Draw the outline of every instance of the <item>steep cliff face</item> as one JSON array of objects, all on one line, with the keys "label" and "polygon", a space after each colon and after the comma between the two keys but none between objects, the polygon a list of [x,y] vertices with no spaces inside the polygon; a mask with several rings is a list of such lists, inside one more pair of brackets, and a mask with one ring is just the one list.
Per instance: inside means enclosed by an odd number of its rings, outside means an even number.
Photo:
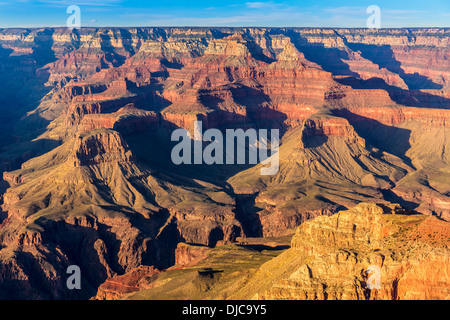
[{"label": "steep cliff face", "polygon": [[132,104],[128,104],[114,113],[104,114],[91,114],[84,116],[78,128],[78,132],[81,133],[103,128],[114,129],[124,135],[128,135],[139,132],[149,130],[154,130],[159,128],[159,116],[153,112],[138,109]]},{"label": "steep cliff face", "polygon": [[331,74],[315,66],[305,63],[305,60],[295,47],[290,43],[286,45],[281,54],[279,60],[269,65],[257,79],[258,82],[262,84],[265,93],[269,98],[274,110],[286,115],[286,123],[293,125],[298,125],[300,121],[317,112],[322,106],[327,104],[326,93],[333,90],[338,85],[333,79]]},{"label": "steep cliff face", "polygon": [[[407,215],[396,213],[394,208],[383,208],[374,204],[361,204],[348,211],[342,211],[330,217],[322,216],[304,223],[297,230],[292,240],[290,249],[263,265],[246,286],[236,292],[233,298],[284,299],[361,299],[399,300],[412,299],[449,299],[449,289],[448,264],[450,257],[448,247],[448,240],[449,223],[435,218],[418,215]],[[380,273],[380,287],[371,289],[368,285],[370,275],[366,273],[370,266],[378,266]]]},{"label": "steep cliff face", "polygon": [[119,300],[127,294],[138,291],[150,288],[153,281],[157,278],[160,271],[152,267],[147,267],[141,266],[130,271],[124,275],[112,277],[101,284],[95,297],[96,300]]}]

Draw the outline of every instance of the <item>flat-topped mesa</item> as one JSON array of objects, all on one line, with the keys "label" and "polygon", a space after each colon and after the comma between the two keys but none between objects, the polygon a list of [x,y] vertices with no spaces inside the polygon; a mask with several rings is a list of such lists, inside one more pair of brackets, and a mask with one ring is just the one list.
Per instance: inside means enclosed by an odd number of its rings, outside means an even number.
[{"label": "flat-topped mesa", "polygon": [[163,125],[164,126],[170,129],[178,128],[182,128],[190,132],[192,136],[194,132],[194,122],[199,120],[199,114],[184,114],[178,113],[166,112],[161,114],[161,118],[165,121]]},{"label": "flat-topped mesa", "polygon": [[277,123],[281,124],[285,119],[284,115],[270,107],[270,101],[259,86],[255,82],[242,80],[241,82],[199,90],[195,89],[187,89],[183,94],[183,99],[178,99],[171,105],[162,111],[162,118],[167,121],[179,127],[184,128],[193,133],[194,121],[202,121],[203,129],[216,128],[238,127],[244,129],[268,123]]},{"label": "flat-topped mesa", "polygon": [[115,98],[118,98],[132,95],[132,92],[130,90],[132,86],[132,82],[131,82],[125,78],[125,79],[116,80],[111,82],[106,90],[100,93],[80,95],[74,97],[72,101],[73,103],[88,102],[94,102],[108,100]]},{"label": "flat-topped mesa", "polygon": [[114,81],[110,84],[108,88],[104,93],[104,95],[116,97],[118,96],[122,96],[131,94],[130,90],[132,87],[132,82],[131,82],[125,78],[126,79],[122,79]]},{"label": "flat-topped mesa", "polygon": [[78,128],[78,133],[82,133],[102,128],[110,129],[114,129],[125,135],[159,128],[159,117],[156,113],[135,108],[134,104],[129,104],[115,112],[107,114],[89,114],[84,116]]},{"label": "flat-topped mesa", "polygon": [[110,162],[128,162],[132,161],[133,157],[131,150],[129,150],[128,146],[119,133],[115,131],[102,129],[79,135],[76,139],[73,151],[69,161],[71,161],[75,167],[93,165]]},{"label": "flat-topped mesa", "polygon": [[81,81],[80,82],[71,80],[70,82],[65,85],[65,86],[58,90],[57,94],[52,97],[56,103],[60,101],[68,103],[72,101],[74,97],[79,96],[89,95],[96,94],[103,92],[107,89],[107,85],[100,83],[92,83]]},{"label": "flat-topped mesa", "polygon": [[301,142],[303,147],[307,147],[307,144],[305,144],[305,140],[309,137],[318,135],[331,136],[343,137],[347,138],[349,142],[358,144],[363,147],[365,147],[365,140],[358,135],[350,124],[347,119],[336,117],[331,117],[327,116],[323,117],[314,116],[306,120],[303,125]]}]

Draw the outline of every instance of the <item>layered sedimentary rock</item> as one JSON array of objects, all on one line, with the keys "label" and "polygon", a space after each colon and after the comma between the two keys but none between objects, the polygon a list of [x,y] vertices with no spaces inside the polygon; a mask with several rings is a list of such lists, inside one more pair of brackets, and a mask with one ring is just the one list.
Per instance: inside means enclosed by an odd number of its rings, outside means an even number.
[{"label": "layered sedimentary rock", "polygon": [[125,295],[133,292],[142,290],[147,289],[151,287],[151,283],[157,278],[160,271],[152,267],[148,267],[140,266],[124,275],[112,277],[101,284],[95,297],[96,300],[117,300],[121,299]]},{"label": "layered sedimentary rock", "polygon": [[236,193],[257,195],[254,199],[260,217],[263,235],[279,235],[298,225],[307,219],[325,214],[332,214],[342,207],[350,207],[361,201],[379,201],[384,198],[381,190],[391,188],[412,169],[398,157],[388,153],[373,154],[366,149],[366,142],[345,119],[324,115],[319,116],[315,115],[287,133],[279,150],[279,172],[274,176],[262,177],[258,174],[262,164],[235,175],[229,181]]},{"label": "layered sedimentary rock", "polygon": [[[0,229],[1,287],[6,296],[23,293],[35,298],[55,298],[74,297],[64,287],[65,268],[76,261],[86,273],[84,285],[89,289],[78,297],[88,298],[96,295],[98,286],[107,279],[101,298],[121,298],[128,288],[141,289],[134,281],[142,276],[140,267],[167,268],[179,260],[189,264],[196,254],[183,251],[182,242],[211,247],[232,242],[239,236],[277,236],[292,234],[295,228],[318,216],[328,216],[362,202],[399,203],[424,214],[450,219],[449,136],[449,32],[443,28],[415,29],[228,28],[88,28],[70,30],[65,28],[0,29],[0,79],[4,85],[0,90],[1,134],[0,169],[10,188],[1,197]],[[274,176],[260,176],[262,165],[175,166],[171,158],[171,132],[178,127],[193,131],[194,121],[202,121],[203,128],[280,129],[281,145],[278,153],[279,169]],[[307,297],[326,298],[313,280]],[[327,297],[356,297],[354,293],[335,289]],[[35,277],[42,279],[42,285],[36,285]]]},{"label": "layered sedimentary rock", "polygon": [[[5,289],[10,296],[21,298],[29,297],[36,298],[75,297],[78,293],[67,291],[63,276],[69,262],[76,260],[83,271],[86,290],[79,297],[89,297],[98,285],[108,278],[138,267],[143,264],[166,267],[174,263],[174,251],[179,240],[214,246],[219,241],[232,241],[241,234],[241,226],[235,218],[229,199],[214,196],[215,191],[206,189],[203,195],[193,192],[189,186],[182,187],[154,177],[155,173],[134,161],[133,153],[118,132],[101,129],[78,135],[46,155],[36,158],[25,164],[14,176],[18,178],[3,177],[21,184],[5,193],[3,207],[9,214],[1,226],[1,243],[5,248],[1,253],[3,271],[0,284],[10,288],[11,281],[23,280],[21,285],[25,291],[13,292]],[[43,274],[42,280],[50,286],[35,286],[33,278],[39,273]],[[32,270],[26,267],[29,255],[40,258],[32,263]],[[217,201],[209,200],[209,196]]]},{"label": "layered sedimentary rock", "polygon": [[[386,208],[372,204],[361,204],[348,211],[342,211],[330,217],[319,217],[304,223],[297,230],[291,242],[291,248],[276,258],[263,265],[246,286],[236,292],[233,298],[282,299],[331,299],[360,299],[400,300],[419,299],[448,299],[450,293],[448,272],[450,255],[448,248],[449,223],[435,218],[419,215],[406,215],[394,207]],[[379,286],[375,287],[368,284],[374,274],[367,272],[371,268],[376,271],[374,276],[380,276]]]},{"label": "layered sedimentary rock", "polygon": [[159,125],[159,116],[152,112],[135,108],[133,104],[129,104],[114,113],[104,114],[91,114],[84,116],[78,128],[79,133],[86,132],[102,128],[114,129],[126,135],[141,131],[158,129]]}]

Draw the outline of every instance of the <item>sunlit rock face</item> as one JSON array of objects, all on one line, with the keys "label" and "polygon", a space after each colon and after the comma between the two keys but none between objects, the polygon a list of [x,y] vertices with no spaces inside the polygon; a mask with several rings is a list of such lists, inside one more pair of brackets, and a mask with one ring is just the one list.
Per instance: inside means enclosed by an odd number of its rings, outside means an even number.
[{"label": "sunlit rock face", "polygon": [[[0,172],[0,298],[124,298],[129,284],[136,290],[149,289],[150,283],[139,282],[140,277],[155,277],[179,261],[197,261],[208,249],[233,243],[239,238],[294,237],[288,256],[309,255],[313,262],[300,264],[291,277],[273,279],[273,287],[251,293],[268,299],[287,298],[344,299],[369,298],[392,299],[425,298],[448,299],[448,279],[436,274],[424,279],[434,269],[445,270],[449,257],[438,241],[447,241],[450,215],[450,135],[450,87],[449,30],[436,28],[409,29],[227,28],[46,28],[38,29],[0,29]],[[279,169],[274,176],[260,176],[263,164],[251,165],[176,166],[171,159],[171,131],[181,128],[193,133],[195,121],[202,121],[203,129],[276,129],[280,132]],[[367,264],[380,262],[386,285],[374,295],[367,295],[360,272]],[[76,263],[87,270],[83,292],[67,291],[64,280],[67,266]],[[395,202],[407,212],[421,214],[418,218],[402,218],[389,224],[383,211]],[[408,223],[416,232],[399,240],[405,251],[396,251],[387,242]],[[423,237],[429,231],[443,236],[416,250],[409,236]],[[429,249],[429,260],[420,258]],[[349,247],[360,253],[343,252]]]}]

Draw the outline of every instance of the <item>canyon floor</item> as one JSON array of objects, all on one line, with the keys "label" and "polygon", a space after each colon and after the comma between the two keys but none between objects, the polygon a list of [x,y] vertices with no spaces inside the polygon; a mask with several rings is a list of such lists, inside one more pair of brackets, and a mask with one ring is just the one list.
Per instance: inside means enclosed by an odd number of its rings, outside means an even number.
[{"label": "canyon floor", "polygon": [[[0,187],[0,299],[449,299],[450,173],[450,28],[356,29],[299,28],[178,28],[81,28],[0,29],[0,171],[3,177]],[[278,160],[278,171],[272,175],[260,175],[266,164],[174,164],[172,152],[177,143],[170,138],[175,129],[184,129],[193,136],[196,122],[201,121],[204,129],[279,130],[281,146],[269,160]],[[81,290],[69,290],[66,285],[68,266],[77,264],[81,271]],[[369,290],[366,270],[377,265],[381,274],[381,288]],[[258,140],[270,146],[276,137]],[[204,140],[201,147],[209,147],[213,142]]]}]

